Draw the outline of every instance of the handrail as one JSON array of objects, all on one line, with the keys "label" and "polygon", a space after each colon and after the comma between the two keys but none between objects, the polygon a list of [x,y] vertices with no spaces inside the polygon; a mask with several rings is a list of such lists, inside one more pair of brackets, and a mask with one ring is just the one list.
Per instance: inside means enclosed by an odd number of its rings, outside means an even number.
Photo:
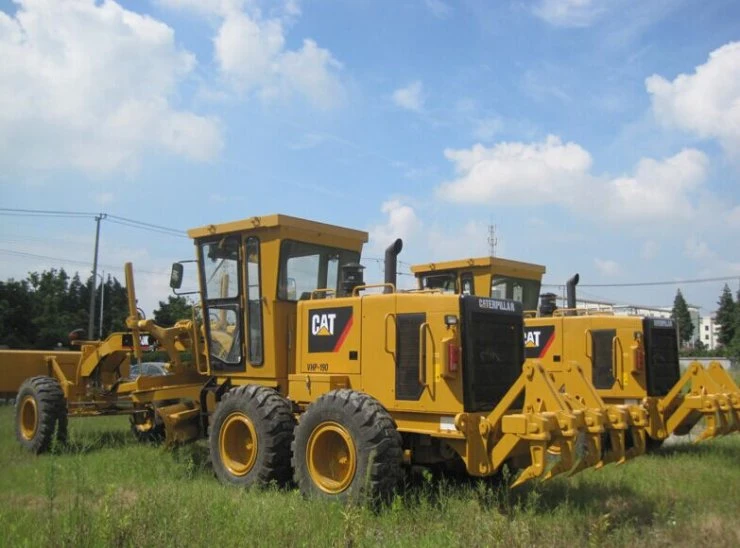
[{"label": "handrail", "polygon": [[384,318],[384,348],[385,352],[394,355],[395,353],[394,351],[388,348],[388,333],[387,324],[389,318],[395,317],[395,314],[391,313],[387,313]]},{"label": "handrail", "polygon": [[[613,377],[619,384],[620,388],[624,389],[622,380],[623,364],[623,349],[621,341],[619,337],[615,335],[612,340],[612,373]],[[617,349],[619,346],[619,354],[621,357],[622,362],[622,366],[617,372]]]},{"label": "handrail", "polygon": [[553,311],[552,316],[557,317],[568,316],[572,315],[579,316],[584,316],[601,314],[604,315],[615,315],[613,309],[597,307],[598,308],[559,308]]},{"label": "handrail", "polygon": [[315,294],[332,294],[336,295],[336,290],[332,288],[319,288],[311,291],[311,295],[310,299],[313,300]]},{"label": "handrail", "polygon": [[418,378],[419,384],[425,387],[428,387],[426,365],[426,337],[429,326],[428,322],[422,322],[419,327],[419,357]]},{"label": "handrail", "polygon": [[359,291],[363,291],[367,289],[374,288],[389,288],[392,290],[391,292],[395,293],[396,291],[395,285],[390,283],[380,283],[378,284],[371,284],[358,286],[353,289],[352,296],[358,296]]}]

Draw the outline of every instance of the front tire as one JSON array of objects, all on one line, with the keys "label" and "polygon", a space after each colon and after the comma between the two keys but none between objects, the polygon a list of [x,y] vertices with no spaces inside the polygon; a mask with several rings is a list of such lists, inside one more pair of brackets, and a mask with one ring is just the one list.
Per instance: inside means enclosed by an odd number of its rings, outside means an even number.
[{"label": "front tire", "polygon": [[67,413],[65,397],[61,387],[55,378],[43,376],[37,376],[25,380],[20,387],[16,400],[16,437],[21,446],[33,453],[38,454],[48,451],[54,437],[55,431],[60,442],[65,442],[67,433]]},{"label": "front tire", "polygon": [[209,436],[210,454],[215,474],[222,482],[246,487],[267,485],[272,482],[282,485],[291,480],[291,443],[295,424],[291,404],[273,389],[257,385],[247,385],[232,389],[224,395],[212,417]]},{"label": "front tire", "polygon": [[365,499],[375,501],[388,499],[398,485],[402,472],[402,444],[401,437],[391,416],[376,400],[367,394],[347,389],[339,389],[323,395],[310,405],[300,419],[293,444],[293,464],[296,482],[304,496],[343,501]]}]

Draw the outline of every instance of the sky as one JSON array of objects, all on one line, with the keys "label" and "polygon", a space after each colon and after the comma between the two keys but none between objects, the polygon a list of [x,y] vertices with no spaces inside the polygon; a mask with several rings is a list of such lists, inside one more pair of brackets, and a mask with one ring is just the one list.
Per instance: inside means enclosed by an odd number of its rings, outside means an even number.
[{"label": "sky", "polygon": [[[282,213],[369,231],[370,241],[363,253],[367,280],[380,280],[382,250],[397,237],[404,238],[402,273],[408,264],[489,255],[489,225],[496,225],[496,255],[546,265],[545,284],[561,284],[575,272],[581,274],[581,297],[652,306],[671,306],[677,289],[706,316],[714,310],[725,281],[681,284],[676,281],[726,277],[734,293],[740,285],[740,3],[733,0],[303,0],[17,0],[0,0],[0,208],[103,213],[179,230],[258,215]],[[0,213],[0,279],[24,278],[28,272],[58,267],[87,274],[92,261],[95,223],[91,215],[51,217]],[[138,228],[107,218],[101,223],[100,260],[102,270],[121,279],[123,262],[133,260],[140,301],[148,312],[170,294],[167,284],[172,261],[193,258],[192,242],[176,234]],[[656,281],[673,283],[646,287],[584,287]],[[406,274],[399,283],[408,287],[413,280]]]}]

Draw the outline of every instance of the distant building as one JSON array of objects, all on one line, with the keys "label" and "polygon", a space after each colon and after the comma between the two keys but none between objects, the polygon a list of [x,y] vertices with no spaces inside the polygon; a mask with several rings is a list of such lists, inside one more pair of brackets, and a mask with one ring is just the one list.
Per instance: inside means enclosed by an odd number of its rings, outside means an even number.
[{"label": "distant building", "polygon": [[715,349],[719,344],[718,340],[720,327],[717,323],[714,315],[710,316],[707,316],[700,318],[699,327],[700,341],[709,349]]}]

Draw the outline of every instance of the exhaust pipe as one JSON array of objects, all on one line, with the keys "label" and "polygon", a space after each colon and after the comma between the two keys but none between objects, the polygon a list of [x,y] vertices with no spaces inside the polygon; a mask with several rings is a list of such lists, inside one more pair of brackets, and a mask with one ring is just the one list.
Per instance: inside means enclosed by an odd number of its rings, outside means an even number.
[{"label": "exhaust pipe", "polygon": [[[576,286],[579,282],[580,277],[577,272],[573,277],[569,279],[566,283],[567,309],[576,309]],[[574,315],[576,311],[570,310],[566,313],[569,315]]]},{"label": "exhaust pipe", "polygon": [[[402,239],[398,238],[395,242],[388,247],[385,252],[384,263],[385,267],[384,272],[384,283],[391,284],[395,287],[397,280],[397,255],[401,252],[403,245]],[[384,293],[389,293],[391,292],[390,288],[385,287]]]}]

